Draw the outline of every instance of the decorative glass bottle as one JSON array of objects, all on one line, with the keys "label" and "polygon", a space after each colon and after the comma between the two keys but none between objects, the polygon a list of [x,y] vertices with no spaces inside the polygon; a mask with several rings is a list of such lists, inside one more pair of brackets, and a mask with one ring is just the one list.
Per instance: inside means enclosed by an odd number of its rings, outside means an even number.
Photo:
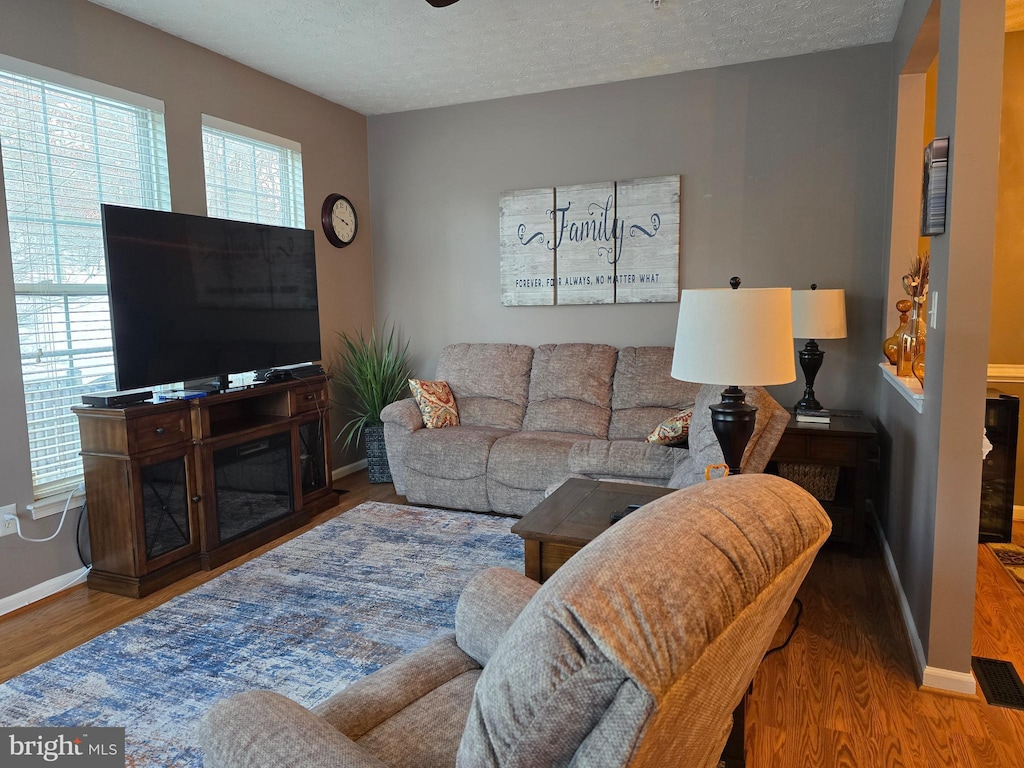
[{"label": "decorative glass bottle", "polygon": [[899,377],[913,377],[912,363],[918,352],[918,346],[917,342],[919,326],[922,325],[919,315],[921,307],[915,302],[913,306],[910,319],[904,326],[899,335],[897,350],[896,372]]},{"label": "decorative glass bottle", "polygon": [[900,313],[899,324],[897,328],[891,336],[886,339],[883,345],[883,351],[890,364],[897,365],[897,353],[900,335],[908,323],[908,315],[914,303],[908,299],[903,299],[896,302],[896,309]]},{"label": "decorative glass bottle", "polygon": [[919,324],[917,330],[917,347],[916,354],[912,361],[912,373],[923,386],[925,373],[925,358],[927,338],[927,322],[922,318],[925,314],[923,305],[921,308],[922,320]]}]

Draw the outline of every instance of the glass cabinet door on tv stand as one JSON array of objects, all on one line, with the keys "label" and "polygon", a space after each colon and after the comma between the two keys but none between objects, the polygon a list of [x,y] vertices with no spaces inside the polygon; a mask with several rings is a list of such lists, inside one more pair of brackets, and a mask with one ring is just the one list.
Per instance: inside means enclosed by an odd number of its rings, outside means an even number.
[{"label": "glass cabinet door on tv stand", "polygon": [[192,474],[192,456],[187,447],[181,446],[169,454],[157,454],[131,463],[131,483],[138,498],[135,505],[139,512],[138,524],[144,549],[136,555],[140,558],[142,573],[148,573],[198,551],[199,538],[194,507],[189,494],[189,480]]},{"label": "glass cabinet door on tv stand", "polygon": [[93,569],[88,576],[89,587],[135,597],[143,596],[199,569],[200,530],[197,507],[192,492],[196,476],[192,447],[190,411],[186,404],[171,403],[127,408],[74,408],[79,417]]},{"label": "glass cabinet door on tv stand", "polygon": [[327,419],[326,413],[322,416],[316,415],[301,422],[297,431],[298,439],[298,456],[301,493],[304,500],[315,497],[330,488],[330,479],[327,475],[327,452],[329,447],[326,439]]}]

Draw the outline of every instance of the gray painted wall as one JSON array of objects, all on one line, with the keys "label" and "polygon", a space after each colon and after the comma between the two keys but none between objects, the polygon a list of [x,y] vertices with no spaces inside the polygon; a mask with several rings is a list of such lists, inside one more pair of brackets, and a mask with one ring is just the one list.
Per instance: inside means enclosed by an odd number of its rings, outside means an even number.
[{"label": "gray painted wall", "polygon": [[[938,293],[938,323],[929,332],[928,369],[940,407],[932,410],[926,401],[924,440],[939,447],[936,471],[935,541],[928,666],[969,673],[973,632],[978,523],[982,465],[981,456],[987,378],[989,319],[992,296],[1005,15],[1004,0],[942,0],[935,134],[950,137],[949,179],[947,189],[947,233],[932,240],[931,290]],[[931,353],[934,338],[938,355]]]},{"label": "gray painted wall", "polygon": [[[878,390],[878,421],[881,455],[877,516],[894,562],[914,625],[907,630],[916,635],[924,653],[928,646],[930,622],[932,563],[934,551],[935,466],[937,450],[919,439],[921,415],[891,386],[883,381]],[[931,0],[907,0],[893,41],[889,89],[892,107],[890,113],[890,133],[895,148],[897,128],[900,75],[931,5]],[[889,181],[886,191],[886,241],[889,242],[892,229],[894,155],[889,160]],[[887,319],[886,335],[891,332],[890,305],[895,302],[889,301],[880,310]],[[886,254],[886,276],[890,257]],[[899,253],[894,253],[893,259],[902,259]],[[934,392],[934,385],[929,381],[929,390]]]},{"label": "gray painted wall", "polygon": [[[973,624],[982,435],[993,256],[1004,7],[1002,0],[971,0],[970,10],[959,0],[943,0],[940,24],[936,135],[951,137],[946,234],[931,239],[931,290],[939,293],[937,324],[929,329],[924,410],[920,415],[886,383],[880,390],[878,415],[883,438],[883,503],[879,515],[929,667],[962,673],[968,682]],[[930,5],[929,0],[908,0],[894,41],[890,80],[894,100],[901,71]]]},{"label": "gray painted wall", "polygon": [[[827,355],[815,389],[825,406],[876,411],[876,365],[882,334],[880,314],[889,130],[889,46],[873,46],[766,62],[369,118],[376,318],[395,320],[410,339],[422,375],[432,375],[442,346],[459,341],[504,341],[534,344],[569,341],[605,342],[616,345],[673,343],[677,304],[564,307],[501,307],[498,250],[498,200],[502,191],[680,173],[683,177],[681,284],[685,287],[725,287],[730,276],[739,273],[746,286],[841,287],[847,289],[849,339],[820,342]],[[802,381],[774,391],[781,403],[792,405],[802,393]]]}]

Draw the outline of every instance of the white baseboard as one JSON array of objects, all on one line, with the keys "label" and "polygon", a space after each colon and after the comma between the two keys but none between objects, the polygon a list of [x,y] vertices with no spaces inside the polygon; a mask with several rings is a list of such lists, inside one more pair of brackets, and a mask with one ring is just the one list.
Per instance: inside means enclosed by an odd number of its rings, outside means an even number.
[{"label": "white baseboard", "polygon": [[976,695],[976,683],[972,674],[928,666],[926,657],[909,603],[902,586],[892,553],[877,516],[873,516],[876,535],[881,545],[884,560],[891,584],[898,600],[901,614],[912,648],[917,679],[921,685],[934,689],[960,694]]},{"label": "white baseboard", "polygon": [[336,480],[355,473],[367,467],[367,459],[363,459],[356,462],[334,469],[332,473],[332,478]]},{"label": "white baseboard", "polygon": [[85,581],[88,569],[79,567],[76,571],[55,577],[15,594],[0,599],[0,616],[50,596],[70,587]]},{"label": "white baseboard", "polygon": [[977,695],[977,685],[974,676],[970,673],[966,673],[926,666],[923,675],[923,686],[933,689],[968,695]]},{"label": "white baseboard", "polygon": [[[35,602],[84,581],[87,573],[84,568],[73,572],[55,577],[13,595],[0,599],[0,616]],[[362,460],[334,469],[332,473],[332,479],[337,480],[366,468],[367,464],[366,459]]]},{"label": "white baseboard", "polygon": [[1013,510],[1013,520],[1016,521],[1020,520],[1024,520],[1024,505],[1014,505]]},{"label": "white baseboard", "polygon": [[902,618],[911,643],[917,677],[918,681],[923,681],[925,671],[927,667],[926,658],[920,639],[909,603],[902,586],[892,553],[877,516],[872,516],[878,541],[880,542],[887,573],[893,590],[897,597]]}]

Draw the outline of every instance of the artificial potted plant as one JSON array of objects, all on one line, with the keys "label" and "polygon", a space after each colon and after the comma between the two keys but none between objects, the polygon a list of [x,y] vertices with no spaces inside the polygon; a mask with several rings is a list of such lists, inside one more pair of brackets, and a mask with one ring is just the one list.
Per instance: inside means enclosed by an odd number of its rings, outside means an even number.
[{"label": "artificial potted plant", "polygon": [[408,390],[408,380],[411,374],[408,359],[408,340],[403,346],[399,346],[394,325],[389,332],[384,328],[380,337],[372,330],[368,340],[361,330],[355,337],[339,332],[339,346],[334,380],[341,396],[341,405],[352,417],[340,430],[337,439],[344,439],[343,447],[347,449],[364,437],[370,483],[392,482],[392,478],[385,449],[381,412],[387,405],[400,399]]}]

